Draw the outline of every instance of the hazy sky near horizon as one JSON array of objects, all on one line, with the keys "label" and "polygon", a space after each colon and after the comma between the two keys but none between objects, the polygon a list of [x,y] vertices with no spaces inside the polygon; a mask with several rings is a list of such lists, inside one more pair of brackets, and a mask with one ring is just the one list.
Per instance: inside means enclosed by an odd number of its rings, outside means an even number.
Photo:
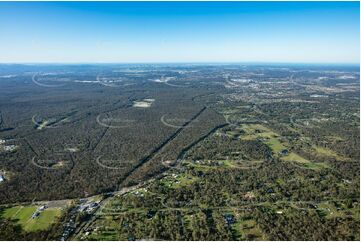
[{"label": "hazy sky near horizon", "polygon": [[0,63],[63,62],[119,62],[260,62],[325,63],[359,63],[360,55],[360,9],[359,2],[0,2]]}]

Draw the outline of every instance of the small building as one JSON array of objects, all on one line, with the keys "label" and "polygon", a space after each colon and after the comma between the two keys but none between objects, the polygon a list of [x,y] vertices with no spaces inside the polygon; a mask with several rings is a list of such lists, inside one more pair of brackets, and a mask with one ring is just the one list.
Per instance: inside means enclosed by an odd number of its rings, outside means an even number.
[{"label": "small building", "polygon": [[268,194],[273,193],[274,193],[274,192],[273,188],[269,188],[268,190],[267,188],[267,193],[270,193]]},{"label": "small building", "polygon": [[18,147],[15,145],[5,145],[4,148],[5,151],[13,151]]},{"label": "small building", "polygon": [[229,226],[235,223],[235,221],[234,216],[230,214],[225,214],[227,215],[224,215],[225,222],[226,222],[228,226]]},{"label": "small building", "polygon": [[146,216],[147,216],[148,219],[152,219],[153,217],[156,213],[155,211],[149,210]]},{"label": "small building", "polygon": [[46,205],[43,205],[39,207],[38,210],[38,211],[42,211],[46,209]]},{"label": "small building", "polygon": [[32,219],[33,219],[37,218],[40,214],[40,213],[41,212],[37,211],[32,215]]},{"label": "small building", "polygon": [[284,149],[280,151],[279,154],[282,155],[288,155],[289,151],[286,149]]},{"label": "small building", "polygon": [[78,211],[81,212],[85,211],[88,207],[88,205],[83,205],[79,206],[79,207]]}]

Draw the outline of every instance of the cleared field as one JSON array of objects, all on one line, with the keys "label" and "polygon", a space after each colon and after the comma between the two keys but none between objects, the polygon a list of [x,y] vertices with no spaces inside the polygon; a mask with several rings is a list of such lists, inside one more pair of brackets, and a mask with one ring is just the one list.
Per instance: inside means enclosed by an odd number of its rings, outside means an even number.
[{"label": "cleared field", "polygon": [[313,147],[317,153],[318,154],[323,156],[330,157],[334,158],[338,160],[345,160],[347,159],[343,157],[332,150],[331,150],[327,148],[316,146]]},{"label": "cleared field", "polygon": [[38,217],[33,219],[32,218],[33,213],[37,210],[37,206],[16,206],[11,208],[5,209],[1,216],[5,218],[11,219],[16,221],[16,223],[20,225],[24,230],[29,232],[34,231],[45,230],[49,228],[52,223],[56,222],[56,220],[61,214],[61,208],[49,208],[42,211]]},{"label": "cleared field", "polygon": [[11,207],[13,208],[9,208],[4,210],[2,215],[1,216],[3,217],[10,218],[14,216],[19,210],[22,207]]},{"label": "cleared field", "polygon": [[232,168],[249,169],[256,168],[264,161],[260,160],[243,161],[237,160],[232,160],[228,159],[226,160],[203,160],[198,162],[186,161],[182,161],[190,167],[194,167],[198,170],[203,171],[215,170],[225,168]]},{"label": "cleared field", "polygon": [[188,186],[192,184],[196,181],[198,180],[198,178],[193,176],[187,175],[182,175],[184,174],[180,175],[176,178],[175,182],[174,182],[172,187],[177,188],[179,188],[183,186]]},{"label": "cleared field", "polygon": [[95,229],[91,231],[88,235],[82,234],[77,237],[76,240],[103,240],[107,241],[122,240],[126,240],[127,238],[126,237],[122,238],[120,238],[120,233],[114,228],[116,228],[118,224],[116,223],[119,221],[113,219],[111,216],[103,216],[103,217],[96,219],[96,227],[102,229]]},{"label": "cleared field", "polygon": [[52,223],[56,222],[57,218],[60,217],[61,213],[61,210],[57,208],[51,208],[44,210],[39,216],[39,217],[35,219],[31,219],[26,225],[24,228],[25,230],[30,231],[47,230],[45,229],[49,228]]},{"label": "cleared field", "polygon": [[304,158],[293,152],[292,152],[287,155],[280,158],[285,161],[287,161],[300,163],[300,164],[309,169],[318,170],[326,168],[330,168],[329,167],[326,163],[318,163],[312,162]]},{"label": "cleared field", "polygon": [[[243,128],[246,133],[242,138],[251,140],[254,139],[260,139],[271,148],[275,155],[276,156],[280,156],[279,152],[285,149],[287,149],[287,145],[282,143],[279,139],[279,135],[266,127],[258,124],[253,124],[251,125],[244,125]],[[297,154],[293,152],[289,152],[288,154],[280,157],[281,159],[285,161],[295,162],[300,163],[306,167],[310,169],[317,169],[328,168],[327,164],[323,163],[313,163]],[[337,156],[336,153],[330,150],[318,147],[316,148],[317,152],[326,155]]]},{"label": "cleared field", "polygon": [[284,149],[286,149],[286,147],[276,138],[270,138],[269,140],[265,142],[268,146],[269,145],[274,152],[277,153]]},{"label": "cleared field", "polygon": [[260,139],[264,140],[264,143],[267,144],[271,148],[273,152],[277,153],[286,148],[278,139],[279,135],[266,127],[262,125],[258,124],[253,124],[249,125],[244,125],[242,126],[243,130],[247,133],[242,137],[242,139],[247,140],[251,140]]},{"label": "cleared field", "polygon": [[281,158],[282,160],[289,161],[293,161],[301,163],[309,163],[310,161],[304,158],[293,152],[290,152],[289,154]]},{"label": "cleared field", "polygon": [[326,163],[322,163],[308,162],[309,163],[305,163],[304,166],[310,169],[318,170],[320,169],[329,168],[329,167]]},{"label": "cleared field", "polygon": [[287,155],[280,158],[285,161],[294,162],[298,163],[304,167],[309,169],[318,170],[322,169],[329,168],[329,165],[325,163],[319,162],[312,162],[304,158],[293,152],[291,152]]},{"label": "cleared field", "polygon": [[359,210],[355,208],[348,208],[346,204],[345,203],[341,201],[336,201],[338,202],[323,202],[318,204],[318,209],[322,214],[328,218],[341,218],[352,217],[355,219],[359,219]]}]

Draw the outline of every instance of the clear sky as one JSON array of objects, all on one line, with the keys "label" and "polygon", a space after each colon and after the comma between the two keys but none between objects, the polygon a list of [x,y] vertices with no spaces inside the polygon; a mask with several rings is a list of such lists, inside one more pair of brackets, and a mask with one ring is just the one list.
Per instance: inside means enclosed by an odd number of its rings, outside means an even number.
[{"label": "clear sky", "polygon": [[359,2],[129,2],[0,2],[0,62],[63,62],[109,62],[125,63],[140,62],[261,62],[326,63],[359,63],[360,54],[360,9]]}]

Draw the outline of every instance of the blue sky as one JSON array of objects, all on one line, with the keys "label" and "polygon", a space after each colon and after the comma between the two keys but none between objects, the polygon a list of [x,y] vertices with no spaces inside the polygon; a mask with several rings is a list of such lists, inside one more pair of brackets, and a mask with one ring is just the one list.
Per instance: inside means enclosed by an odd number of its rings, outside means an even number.
[{"label": "blue sky", "polygon": [[0,63],[25,62],[59,62],[63,63],[86,62],[108,63],[157,62],[260,62],[325,63],[359,63],[360,43],[360,21],[359,2],[0,2]]}]

